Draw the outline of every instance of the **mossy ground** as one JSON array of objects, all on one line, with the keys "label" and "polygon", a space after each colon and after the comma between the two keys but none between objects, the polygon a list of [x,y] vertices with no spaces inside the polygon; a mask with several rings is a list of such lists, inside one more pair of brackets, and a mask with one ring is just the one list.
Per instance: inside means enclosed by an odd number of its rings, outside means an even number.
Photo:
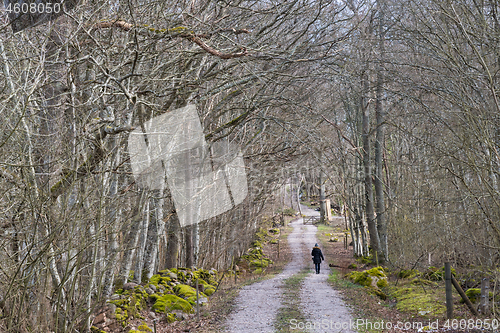
[{"label": "mossy ground", "polygon": [[407,313],[415,317],[434,318],[439,317],[443,317],[446,312],[444,289],[439,285],[428,285],[423,287],[412,280],[400,280],[397,286],[392,284],[384,289],[387,293],[389,298],[396,301],[396,307],[399,311]]}]

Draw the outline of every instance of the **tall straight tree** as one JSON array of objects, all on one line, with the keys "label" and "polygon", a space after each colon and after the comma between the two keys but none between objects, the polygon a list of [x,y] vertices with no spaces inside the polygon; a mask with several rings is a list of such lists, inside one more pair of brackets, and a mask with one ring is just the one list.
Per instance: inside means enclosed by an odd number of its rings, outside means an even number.
[{"label": "tall straight tree", "polygon": [[385,138],[385,130],[384,126],[385,116],[385,111],[383,102],[384,96],[384,87],[383,64],[385,49],[385,32],[384,28],[385,12],[385,5],[384,0],[377,0],[378,18],[377,32],[378,38],[378,57],[376,67],[376,95],[375,102],[376,124],[375,157],[375,169],[376,167],[374,182],[376,201],[377,225],[377,229],[380,241],[380,250],[384,257],[379,257],[380,260],[387,260],[388,256],[387,227],[385,209],[383,174],[383,153]]}]

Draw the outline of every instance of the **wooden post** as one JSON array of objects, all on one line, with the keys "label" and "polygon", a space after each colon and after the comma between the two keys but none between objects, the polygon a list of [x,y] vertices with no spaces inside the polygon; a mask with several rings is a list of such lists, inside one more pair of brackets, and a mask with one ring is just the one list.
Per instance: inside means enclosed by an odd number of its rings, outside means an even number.
[{"label": "wooden post", "polygon": [[278,238],[278,243],[277,256],[279,260],[280,254],[280,238]]},{"label": "wooden post", "polygon": [[198,323],[200,321],[199,306],[199,287],[198,278],[196,281],[196,305],[197,319]]},{"label": "wooden post", "polygon": [[481,295],[480,306],[480,310],[483,315],[488,315],[489,313],[489,279],[487,278],[483,278],[481,282]]},{"label": "wooden post", "polygon": [[479,314],[476,309],[467,296],[461,287],[456,279],[452,276],[451,275],[451,280],[453,284],[453,285],[460,295],[470,310],[473,315],[478,316]]},{"label": "wooden post", "polygon": [[447,318],[452,320],[453,314],[453,309],[452,290],[451,267],[449,262],[445,262],[445,278],[446,298]]}]

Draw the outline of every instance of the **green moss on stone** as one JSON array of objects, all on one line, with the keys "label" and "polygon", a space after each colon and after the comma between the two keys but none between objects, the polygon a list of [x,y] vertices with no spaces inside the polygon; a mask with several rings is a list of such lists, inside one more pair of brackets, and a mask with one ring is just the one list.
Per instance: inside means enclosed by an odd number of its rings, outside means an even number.
[{"label": "green moss on stone", "polygon": [[204,294],[207,294],[205,295],[210,296],[215,292],[216,288],[214,286],[210,285],[204,285]]},{"label": "green moss on stone", "polygon": [[377,285],[377,287],[381,289],[387,286],[388,286],[388,284],[387,279],[381,279],[376,283]]},{"label": "green moss on stone", "polygon": [[197,295],[196,294],[196,290],[192,287],[188,285],[183,284],[179,284],[175,286],[174,285],[173,289],[175,293],[179,296],[187,298],[188,297]]},{"label": "green moss on stone", "polygon": [[157,298],[152,310],[154,310],[157,312],[170,312],[174,310],[180,310],[187,313],[193,313],[193,308],[189,302],[175,295],[167,294]]},{"label": "green moss on stone", "polygon": [[402,269],[398,274],[398,277],[401,279],[405,279],[412,278],[416,277],[417,274],[419,274],[418,270],[413,269],[409,270]]},{"label": "green moss on stone", "polygon": [[157,286],[160,282],[161,276],[158,274],[153,275],[150,279],[149,282],[149,283],[154,285]]},{"label": "green moss on stone", "polygon": [[172,323],[176,321],[176,317],[175,314],[171,313],[167,313],[166,318],[166,319],[168,323]]},{"label": "green moss on stone", "polygon": [[261,274],[262,272],[262,268],[258,268],[256,269],[251,273],[256,274]]}]

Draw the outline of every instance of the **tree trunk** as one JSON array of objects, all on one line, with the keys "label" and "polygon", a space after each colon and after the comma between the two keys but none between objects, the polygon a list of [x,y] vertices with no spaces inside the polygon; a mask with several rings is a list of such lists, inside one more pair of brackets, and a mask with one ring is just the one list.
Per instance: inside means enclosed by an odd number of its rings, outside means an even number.
[{"label": "tree trunk", "polygon": [[[363,96],[360,103],[362,110],[362,125],[363,157],[364,172],[365,202],[365,209],[368,228],[370,235],[370,244],[372,248],[373,254],[375,257],[375,252],[380,252],[380,243],[374,214],[373,195],[373,188],[370,155],[370,147],[369,108]],[[368,83],[368,79],[365,72],[362,76],[363,94],[367,94],[369,90]]]},{"label": "tree trunk", "polygon": [[145,253],[144,264],[144,278],[149,279],[151,278],[157,266],[158,250],[161,237],[164,231],[163,212],[163,189],[158,190],[154,190],[151,197],[150,202],[151,209],[150,216],[151,221],[149,225],[147,239],[148,240]]},{"label": "tree trunk", "polygon": [[326,200],[325,191],[325,184],[322,170],[320,170],[319,180],[320,184],[320,219],[321,223],[325,223],[326,219],[326,205],[325,198]]},{"label": "tree trunk", "polygon": [[144,266],[145,251],[148,239],[148,233],[150,226],[151,220],[150,215],[151,215],[150,211],[151,201],[147,201],[145,207],[145,211],[142,218],[140,229],[138,230],[139,236],[138,247],[136,251],[136,256],[134,270],[134,282],[139,284],[142,282]]},{"label": "tree trunk", "polygon": [[184,242],[185,244],[185,265],[187,268],[191,268],[194,264],[193,245],[193,225],[189,225],[184,228],[185,232],[184,234],[185,236]]},{"label": "tree trunk", "polygon": [[380,241],[380,251],[382,255],[377,256],[382,263],[387,259],[388,254],[387,231],[384,194],[383,177],[383,150],[385,139],[385,131],[384,127],[385,113],[383,102],[383,97],[384,93],[383,84],[382,66],[381,63],[384,56],[384,46],[385,34],[383,25],[384,23],[384,10],[383,1],[379,0],[378,2],[379,10],[378,35],[379,33],[379,59],[377,67],[376,97],[375,106],[377,130],[376,132],[375,151],[375,164],[376,168],[375,183],[374,181],[377,206],[377,229]]},{"label": "tree trunk", "polygon": [[115,285],[120,286],[127,282],[128,278],[133,262],[139,238],[139,232],[138,230],[141,224],[142,220],[142,214],[143,208],[146,202],[147,196],[147,190],[141,189],[138,197],[137,202],[131,215],[131,222],[130,229],[126,237],[125,241],[125,245],[126,249],[124,253],[120,270],[119,276],[117,277]]},{"label": "tree trunk", "polygon": [[180,226],[178,216],[174,211],[171,216],[168,222],[167,238],[166,255],[166,268],[173,268],[177,267],[177,264],[179,252],[179,240]]}]

